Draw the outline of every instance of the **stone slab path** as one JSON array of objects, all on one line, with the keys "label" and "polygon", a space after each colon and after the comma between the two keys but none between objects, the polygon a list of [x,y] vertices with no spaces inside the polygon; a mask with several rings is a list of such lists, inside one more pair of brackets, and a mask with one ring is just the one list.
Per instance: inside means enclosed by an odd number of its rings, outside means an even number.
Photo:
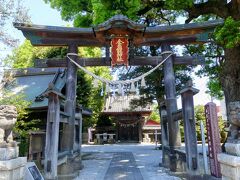
[{"label": "stone slab path", "polygon": [[137,165],[134,157],[132,153],[130,152],[120,152],[118,153],[114,153],[113,157],[111,161],[110,165],[104,178],[104,180],[143,180],[143,177],[140,171],[137,167]]},{"label": "stone slab path", "polygon": [[161,150],[156,150],[154,145],[144,144],[116,144],[112,145],[83,145],[82,148],[83,158],[83,162],[84,168],[80,172],[79,176],[74,180],[179,180],[181,179],[172,175],[169,175],[168,170],[162,167],[159,167],[159,162],[161,162],[162,154]]}]

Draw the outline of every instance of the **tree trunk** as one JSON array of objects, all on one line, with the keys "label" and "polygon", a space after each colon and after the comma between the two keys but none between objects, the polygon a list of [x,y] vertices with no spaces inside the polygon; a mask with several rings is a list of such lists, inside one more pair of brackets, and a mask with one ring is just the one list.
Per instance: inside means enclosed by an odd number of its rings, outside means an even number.
[{"label": "tree trunk", "polygon": [[229,111],[228,108],[228,106],[229,102],[236,101],[240,101],[240,46],[237,47],[229,49],[225,49],[225,57],[226,59],[224,63],[223,64],[222,70],[220,74],[220,79],[222,87],[224,92],[226,103],[227,111],[227,115]]}]

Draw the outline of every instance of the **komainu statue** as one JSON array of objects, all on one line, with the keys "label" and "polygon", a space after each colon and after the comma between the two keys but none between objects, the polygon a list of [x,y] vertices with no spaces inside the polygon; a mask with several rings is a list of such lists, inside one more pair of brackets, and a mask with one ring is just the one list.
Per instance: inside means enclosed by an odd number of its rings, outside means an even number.
[{"label": "komainu statue", "polygon": [[15,107],[14,106],[6,105],[0,105],[0,144],[3,143],[9,143],[13,142],[12,130],[15,123],[17,119],[17,111]]}]

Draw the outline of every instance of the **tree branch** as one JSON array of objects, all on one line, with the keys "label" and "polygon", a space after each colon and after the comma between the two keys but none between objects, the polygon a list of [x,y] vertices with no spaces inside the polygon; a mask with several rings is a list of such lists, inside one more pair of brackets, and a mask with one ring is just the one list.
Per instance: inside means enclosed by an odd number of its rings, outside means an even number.
[{"label": "tree branch", "polygon": [[198,4],[194,4],[192,7],[185,9],[188,13],[189,16],[188,19],[184,22],[188,23],[192,20],[199,17],[201,15],[211,14],[215,14],[220,17],[225,18],[229,16],[229,11],[227,1],[221,0],[209,0],[206,2]]},{"label": "tree branch", "polygon": [[228,5],[228,9],[231,14],[230,15],[234,18],[232,19],[239,20],[240,20],[240,0],[232,0]]},{"label": "tree branch", "polygon": [[146,6],[138,11],[137,14],[138,16],[142,15],[146,13],[153,8],[158,7],[156,8],[163,9],[164,5],[164,1],[143,1],[142,3],[146,4]]}]

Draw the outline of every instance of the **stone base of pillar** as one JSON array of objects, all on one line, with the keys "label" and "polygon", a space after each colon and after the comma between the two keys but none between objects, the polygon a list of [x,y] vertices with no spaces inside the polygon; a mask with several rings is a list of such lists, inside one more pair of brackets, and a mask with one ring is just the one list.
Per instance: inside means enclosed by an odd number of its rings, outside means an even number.
[{"label": "stone base of pillar", "polygon": [[166,147],[162,147],[162,161],[159,165],[166,168],[170,168],[170,165],[169,152],[170,151],[166,150]]},{"label": "stone base of pillar", "polygon": [[166,146],[162,148],[162,163],[160,163],[160,166],[167,168],[174,172],[186,172],[186,154],[183,152],[177,149],[174,149],[170,151],[170,147]]},{"label": "stone base of pillar", "polygon": [[240,174],[240,157],[223,153],[219,153],[221,154],[218,154],[218,160],[220,163],[222,176],[222,180],[239,180]]},{"label": "stone base of pillar", "polygon": [[67,161],[64,163],[58,166],[58,179],[73,179],[73,178],[78,176],[79,175],[79,171],[84,168],[83,167],[82,161],[80,155],[75,155],[71,157],[67,157]]},{"label": "stone base of pillar", "polygon": [[27,162],[27,157],[20,157],[16,158],[7,160],[0,160],[0,180],[4,180],[9,179],[7,180],[23,179],[24,175],[24,168]]}]

